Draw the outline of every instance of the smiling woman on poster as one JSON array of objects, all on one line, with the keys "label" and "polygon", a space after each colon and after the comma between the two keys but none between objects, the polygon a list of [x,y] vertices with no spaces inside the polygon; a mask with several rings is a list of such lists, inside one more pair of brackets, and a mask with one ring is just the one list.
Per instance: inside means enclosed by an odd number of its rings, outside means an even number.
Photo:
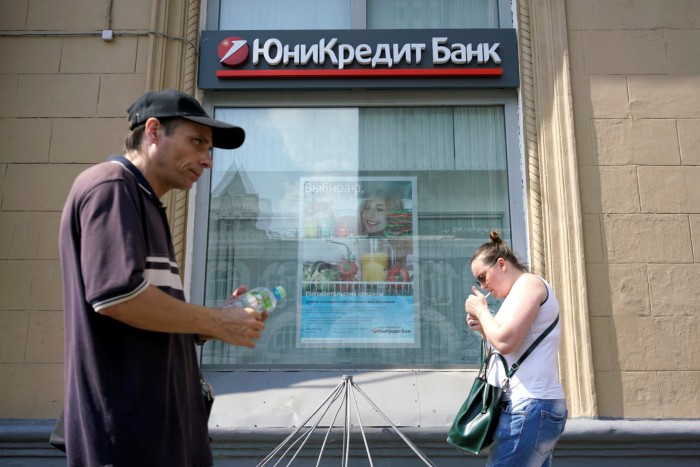
[{"label": "smiling woman on poster", "polygon": [[[350,178],[308,177],[301,180],[300,230],[305,236],[299,247],[300,279],[299,325],[298,346],[414,347],[419,345],[419,317],[416,306],[417,292],[413,285],[417,265],[408,261],[417,251],[414,235],[417,221],[413,208],[416,203],[416,177],[370,177]],[[344,227],[336,228],[332,234],[322,235],[316,220],[326,207],[332,207],[335,219]],[[321,266],[326,268],[322,275],[318,270]]]},{"label": "smiling woman on poster", "polygon": [[367,190],[367,194],[361,200],[358,213],[359,225],[358,231],[361,236],[385,238],[388,260],[382,263],[383,271],[380,282],[407,282],[411,280],[406,257],[412,253],[413,222],[411,213],[404,207],[403,196],[397,192],[401,190],[392,191],[384,183]]},{"label": "smiling woman on poster", "polygon": [[388,226],[388,213],[403,210],[403,204],[401,198],[388,196],[385,191],[377,191],[371,194],[360,203],[359,214],[359,234],[366,236],[384,236]]}]

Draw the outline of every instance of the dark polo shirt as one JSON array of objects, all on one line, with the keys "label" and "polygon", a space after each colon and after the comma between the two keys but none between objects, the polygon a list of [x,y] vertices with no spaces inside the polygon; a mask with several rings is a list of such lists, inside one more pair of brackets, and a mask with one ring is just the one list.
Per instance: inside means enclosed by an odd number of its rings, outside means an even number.
[{"label": "dark polo shirt", "polygon": [[124,157],[111,157],[110,161],[95,166],[81,173],[74,182],[62,215],[59,239],[64,286],[65,330],[65,412],[66,446],[70,466],[130,466],[204,467],[213,465],[204,406],[201,393],[193,335],[163,333],[140,330],[103,315],[97,311],[135,297],[150,284],[183,301],[184,295],[164,210],[145,178]]}]

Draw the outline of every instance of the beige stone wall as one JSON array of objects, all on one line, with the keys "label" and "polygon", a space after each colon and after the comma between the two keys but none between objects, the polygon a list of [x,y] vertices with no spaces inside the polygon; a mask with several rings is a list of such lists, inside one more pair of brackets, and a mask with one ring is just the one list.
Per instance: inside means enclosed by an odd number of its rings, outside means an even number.
[{"label": "beige stone wall", "polygon": [[700,254],[700,21],[700,1],[690,0],[566,0],[566,5],[574,113],[584,231],[586,273],[598,412],[601,417],[700,418],[700,401],[697,390],[700,385]]},{"label": "beige stone wall", "polygon": [[[579,185],[583,225],[587,302],[568,292],[561,302],[588,310],[597,407],[585,399],[594,392],[574,376],[588,367],[576,359],[587,356],[588,334],[576,341],[585,320],[564,316],[568,349],[563,355],[567,388],[579,404],[576,414],[622,417],[700,418],[700,402],[696,396],[700,376],[699,309],[700,245],[700,53],[700,3],[696,0],[530,0],[533,30],[538,40],[549,35],[542,20],[543,12],[565,5],[578,174],[576,181],[566,180],[567,166],[542,166],[543,250],[548,251],[547,268],[560,277],[577,277],[575,261],[564,265],[551,252],[579,251],[570,243],[571,202],[546,189]],[[0,418],[46,418],[58,415],[62,397],[63,345],[61,281],[56,238],[61,207],[74,176],[83,169],[122,149],[126,106],[144,90],[171,87],[194,91],[194,57],[185,42],[166,40],[152,31],[196,39],[198,0],[60,0],[0,0]],[[568,115],[560,63],[547,68],[547,59],[535,57],[548,75],[530,83],[538,104],[529,129],[546,143],[553,133],[545,90],[537,84],[548,80],[556,84],[557,118]],[[182,242],[184,197],[178,193],[171,204],[176,241]],[[540,145],[545,160],[556,160],[570,138],[566,135],[559,142]],[[98,33],[107,26],[109,4],[115,40],[105,43]],[[546,50],[543,43],[531,44],[534,56]],[[564,45],[550,46],[550,55],[559,56]]]},{"label": "beige stone wall", "polygon": [[[146,89],[148,35],[118,36],[111,42],[103,41],[99,33],[107,24],[108,0],[86,1],[1,0],[0,5],[0,171],[0,418],[47,418],[57,416],[62,405],[63,383],[63,321],[60,266],[58,260],[57,235],[61,209],[71,184],[77,174],[91,164],[104,160],[107,155],[121,152],[125,130],[125,108]],[[127,32],[146,31],[150,28],[151,2],[147,0],[119,0],[113,2],[111,29]],[[98,32],[92,36],[72,35],[85,32]]]}]

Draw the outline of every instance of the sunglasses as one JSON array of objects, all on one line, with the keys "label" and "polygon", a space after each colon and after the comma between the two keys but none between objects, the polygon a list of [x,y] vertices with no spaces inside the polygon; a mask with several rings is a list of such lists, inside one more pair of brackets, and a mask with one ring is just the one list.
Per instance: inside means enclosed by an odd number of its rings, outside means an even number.
[{"label": "sunglasses", "polygon": [[486,280],[486,278],[489,272],[493,266],[497,264],[498,260],[497,258],[487,269],[486,271],[476,276],[476,285],[480,288],[484,288],[484,284]]}]

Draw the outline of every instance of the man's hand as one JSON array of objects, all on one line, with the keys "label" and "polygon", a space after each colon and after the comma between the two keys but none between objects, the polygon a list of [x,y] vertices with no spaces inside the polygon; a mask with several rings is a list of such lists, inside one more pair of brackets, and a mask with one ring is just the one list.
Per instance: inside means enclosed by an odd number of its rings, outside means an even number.
[{"label": "man's hand", "polygon": [[[248,321],[257,321],[264,322],[267,318],[269,313],[265,311],[262,315],[251,308],[230,308],[220,310],[229,316],[222,317],[222,322],[219,326],[222,330],[222,334],[209,336],[200,336],[200,340],[208,340],[215,338],[223,341],[229,344],[243,346],[251,348],[255,346],[254,340],[260,339],[264,323],[261,329],[257,324]],[[246,285],[241,285],[230,295],[234,298],[244,295],[247,291]],[[240,324],[236,327],[237,320]]]},{"label": "man's hand", "polygon": [[[264,321],[267,317],[267,313],[260,313],[251,308],[224,308],[204,307],[187,303],[172,297],[151,285],[138,295],[129,300],[101,310],[100,314],[107,316],[137,328],[159,332],[187,333],[219,339],[229,344],[254,348],[255,341],[261,337],[261,333],[265,326]],[[233,293],[237,296],[246,292],[246,287],[240,287]]]},{"label": "man's hand", "polygon": [[263,315],[251,308],[228,308],[217,310],[220,313],[215,317],[216,323],[216,331],[212,333],[212,337],[233,345],[243,346],[251,348],[255,346],[255,341],[261,337],[262,331],[265,327]]}]

